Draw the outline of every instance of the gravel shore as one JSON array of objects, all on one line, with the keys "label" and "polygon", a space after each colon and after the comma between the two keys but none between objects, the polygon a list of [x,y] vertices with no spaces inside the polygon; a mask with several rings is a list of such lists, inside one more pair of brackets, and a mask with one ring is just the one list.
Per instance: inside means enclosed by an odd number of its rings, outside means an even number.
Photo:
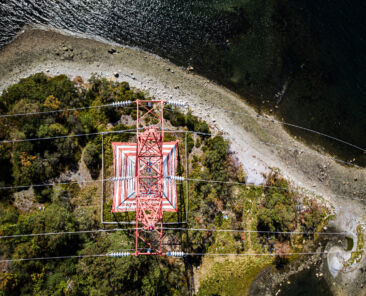
[{"label": "gravel shore", "polygon": [[71,78],[80,76],[86,81],[93,73],[120,81],[127,81],[130,85],[158,98],[170,100],[180,100],[186,102],[195,114],[208,122],[216,132],[222,132],[225,138],[230,141],[232,151],[247,173],[247,182],[260,184],[265,180],[265,176],[274,168],[278,168],[283,176],[289,180],[294,188],[298,188],[316,196],[321,195],[325,202],[334,208],[337,218],[334,224],[339,230],[355,233],[356,226],[365,222],[366,180],[366,170],[343,165],[336,161],[332,157],[307,146],[290,136],[280,124],[272,122],[270,117],[262,118],[236,94],[194,73],[194,69],[187,69],[179,67],[164,59],[137,49],[127,48],[90,39],[61,34],[57,32],[28,28],[0,52],[0,91],[22,78],[38,72],[44,72],[49,75],[65,74]]}]

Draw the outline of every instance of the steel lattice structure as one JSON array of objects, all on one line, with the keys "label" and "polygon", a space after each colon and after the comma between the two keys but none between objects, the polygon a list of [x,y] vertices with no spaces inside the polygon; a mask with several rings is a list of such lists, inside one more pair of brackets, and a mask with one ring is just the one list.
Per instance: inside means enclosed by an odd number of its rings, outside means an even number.
[{"label": "steel lattice structure", "polygon": [[163,215],[164,211],[173,212],[178,212],[175,173],[176,174],[178,141],[164,143],[163,116],[164,101],[158,100],[137,100],[137,122],[136,143],[124,143],[116,142],[112,143],[113,149],[115,176],[117,180],[114,185],[114,194],[112,212],[121,212],[136,211],[136,244],[135,255],[163,255],[162,245],[163,241]]},{"label": "steel lattice structure", "polygon": [[[145,101],[137,100],[137,143],[135,169],[136,215],[136,255],[143,254],[149,254],[162,255],[163,225],[163,209],[162,205],[163,201],[163,138],[164,134],[163,127],[163,113],[164,101]],[[139,251],[139,243],[145,244],[148,250]]]}]

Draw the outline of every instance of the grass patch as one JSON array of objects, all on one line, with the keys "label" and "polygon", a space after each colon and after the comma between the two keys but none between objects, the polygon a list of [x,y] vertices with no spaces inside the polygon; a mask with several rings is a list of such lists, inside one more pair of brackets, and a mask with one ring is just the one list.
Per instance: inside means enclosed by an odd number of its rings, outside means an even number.
[{"label": "grass patch", "polygon": [[[223,295],[221,296],[247,295],[250,285],[260,271],[267,266],[272,265],[274,258],[271,256],[263,256],[259,257],[250,256],[246,257],[242,257],[233,259],[229,258],[222,259],[206,258],[203,261],[200,274],[201,278],[201,284],[197,295],[201,296],[208,295]],[[207,271],[204,275],[205,269],[205,265],[209,266]]]},{"label": "grass patch", "polygon": [[363,253],[364,253],[364,248],[365,244],[364,239],[364,234],[362,230],[363,230],[361,225],[358,225],[357,228],[357,244],[356,249],[355,251],[351,253],[351,257],[347,262],[345,265],[347,267],[357,262],[357,263],[361,261]]}]

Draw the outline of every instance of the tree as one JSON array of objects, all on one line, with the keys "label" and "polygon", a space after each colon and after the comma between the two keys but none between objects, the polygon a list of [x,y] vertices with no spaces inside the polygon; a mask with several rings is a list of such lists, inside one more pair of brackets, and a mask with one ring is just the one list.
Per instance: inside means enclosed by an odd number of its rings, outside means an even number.
[{"label": "tree", "polygon": [[[276,192],[271,194],[267,194],[258,212],[258,218],[257,229],[265,231],[291,231],[295,228],[296,224],[296,208],[294,202],[290,196]],[[287,238],[287,235],[277,235],[278,238]]]},{"label": "tree", "polygon": [[101,162],[100,153],[101,149],[97,145],[93,143],[90,143],[86,145],[83,158],[84,162],[89,170],[89,171],[91,175],[94,179],[98,177],[101,166]]}]

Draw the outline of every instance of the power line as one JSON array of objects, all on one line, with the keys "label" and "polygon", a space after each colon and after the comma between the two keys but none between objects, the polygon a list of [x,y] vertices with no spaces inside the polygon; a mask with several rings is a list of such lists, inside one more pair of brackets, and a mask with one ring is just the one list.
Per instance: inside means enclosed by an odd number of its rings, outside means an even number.
[{"label": "power line", "polygon": [[[21,116],[27,116],[34,115],[47,114],[58,113],[68,111],[74,111],[87,109],[109,107],[117,107],[113,103],[109,104],[93,106],[74,108],[54,110],[50,111],[36,112],[25,113],[9,114],[0,115],[0,118],[8,117]],[[293,124],[264,117],[264,116],[257,114],[257,118],[259,118],[276,123],[291,126],[321,135],[340,142],[360,150],[366,153],[366,150],[353,144],[332,136],[310,129]],[[50,137],[29,139],[7,140],[0,141],[0,143],[10,143],[30,141],[43,140],[65,138],[70,136],[57,136],[55,137]],[[363,168],[355,164],[345,161],[340,160],[333,158],[335,161],[361,168]],[[290,147],[285,147],[277,144],[258,141],[261,143],[268,145],[276,146],[288,149]],[[72,135],[69,137],[75,137],[100,134],[98,133],[87,133],[89,134]],[[210,133],[206,133],[200,132],[190,131],[188,132],[203,135],[213,135]],[[224,111],[231,113],[242,115],[247,115],[243,113],[232,111],[224,109]],[[167,109],[164,111],[173,112],[177,112],[179,111],[171,109]],[[126,108],[134,109],[134,107],[122,106]],[[114,102],[118,105],[119,102]],[[309,152],[301,150],[303,152]],[[174,131],[173,129],[169,131]],[[293,149],[297,149],[296,147]]]},{"label": "power line", "polygon": [[[23,189],[31,187],[42,187],[62,185],[67,185],[83,183],[106,182],[115,182],[114,178],[108,178],[106,179],[90,180],[65,182],[53,183],[48,183],[34,184],[15,186],[6,186],[0,187],[0,190]],[[255,188],[263,188],[283,190],[287,191],[291,191],[291,189],[285,187],[281,187],[264,185],[260,185],[248,184],[244,182],[227,181],[211,180],[199,179],[187,178],[189,179],[183,178],[186,180],[195,182],[218,183],[232,185],[240,185]],[[351,196],[339,195],[332,195],[338,197],[364,201],[364,199],[356,197]]]},{"label": "power line", "polygon": [[51,140],[65,138],[79,137],[95,135],[107,134],[116,133],[127,133],[136,131],[136,129],[129,129],[129,130],[109,131],[98,132],[90,133],[77,134],[69,135],[64,135],[49,137],[40,137],[34,138],[20,139],[8,140],[4,140],[0,141],[0,144],[11,143],[25,142],[32,141]]},{"label": "power line", "polygon": [[263,116],[259,115],[259,117],[265,120],[269,121],[273,121],[276,123],[285,125],[293,127],[307,131],[313,133],[326,137],[335,141],[337,141],[344,144],[359,150],[363,152],[366,152],[366,150],[356,145],[343,140],[338,138],[318,131],[303,127],[293,124],[285,122],[267,118]]},{"label": "power line", "polygon": [[[83,110],[113,107],[122,107],[125,109],[137,109],[134,107],[126,106],[128,101],[121,101],[119,102],[115,102],[108,104],[99,105],[82,107],[70,108],[54,110],[46,111],[31,112],[25,113],[20,113],[2,114],[1,113],[0,118],[21,117],[26,116],[43,115],[47,114],[60,113],[74,111],[79,111]],[[166,109],[163,111],[172,112],[179,112],[173,109]],[[130,101],[129,105],[130,104],[135,103]]]},{"label": "power line", "polygon": [[67,259],[78,258],[83,258],[100,257],[104,257],[109,255],[107,254],[94,254],[92,255],[80,255],[62,256],[44,257],[28,258],[24,258],[8,259],[0,260],[0,263],[21,262],[22,261],[30,261],[49,260]]},{"label": "power line", "polygon": [[[25,189],[31,187],[45,187],[49,186],[66,185],[77,184],[80,182],[74,181],[70,181],[72,182],[65,182],[51,183],[33,184],[28,185],[12,186],[8,186],[0,187],[0,190],[4,190],[19,189]],[[102,181],[103,180],[95,180],[89,181],[85,180],[80,183],[87,183]]]},{"label": "power line", "polygon": [[163,129],[163,131],[165,131],[175,133],[173,132],[180,133],[190,133],[195,134],[208,136],[212,136],[214,134],[210,133],[200,132],[193,131],[187,130],[189,131],[183,130],[177,130],[167,129]]},{"label": "power line", "polygon": [[[116,105],[112,103],[111,104],[107,104],[101,105],[82,107],[72,108],[62,109],[47,111],[32,112],[26,113],[20,113],[4,114],[0,115],[0,118],[19,117],[25,116],[42,115],[49,114],[66,112],[73,111],[78,111],[83,110],[100,108],[111,107],[116,107]],[[133,107],[119,106],[118,107],[128,108],[132,108],[136,109]],[[123,100],[121,103],[124,102]],[[119,102],[114,102],[117,103]]]},{"label": "power line", "polygon": [[[305,232],[295,231],[291,232],[281,231],[262,231],[246,230],[224,229],[216,229],[194,228],[183,228],[163,227],[163,230],[191,231],[219,232],[228,232],[251,233],[255,233],[278,234],[304,234],[309,235],[307,234],[328,235],[347,235],[347,232]],[[113,229],[101,229],[91,230],[71,231],[59,232],[37,233],[24,234],[6,235],[0,236],[0,239],[18,238],[29,237],[47,236],[62,235],[71,235],[93,233],[118,232],[119,231],[133,231],[137,229],[140,230],[143,228],[117,228]]]},{"label": "power line", "polygon": [[[257,142],[265,145],[277,147],[291,151],[297,151],[309,154],[316,155],[316,153],[309,151],[303,150],[296,147],[286,146],[278,144],[261,141],[255,141]],[[348,161],[344,161],[333,157],[331,157],[334,161],[351,166],[353,166],[360,169],[364,169],[366,168],[357,165]]]},{"label": "power line", "polygon": [[[104,132],[88,133],[72,135],[65,135],[50,137],[45,137],[22,139],[8,140],[4,140],[0,141],[0,144],[7,143],[14,143],[32,141],[49,140],[65,138],[78,137],[86,136],[97,135],[104,133],[106,134],[111,133],[115,133],[119,131],[110,131],[108,132]],[[107,105],[103,105],[84,107],[79,108],[65,109],[50,111],[43,112],[25,113],[2,115],[0,117],[21,116],[39,114],[51,113],[67,111],[86,109],[95,108],[110,107],[114,105],[108,103]],[[170,130],[166,129],[165,131],[181,133],[190,133],[207,136],[212,136],[212,133],[208,133],[192,131]],[[259,143],[272,146],[280,147],[284,149],[291,150],[300,150],[295,147],[287,147],[278,144],[260,141],[256,141]],[[332,157],[336,161],[347,165],[351,165],[359,168],[364,168],[352,163],[347,161],[343,161]],[[245,114],[242,113],[231,111],[225,109],[225,111],[237,114]],[[275,121],[264,117],[258,114],[257,116],[266,119],[264,120]],[[179,112],[171,109],[166,109],[166,111],[173,112]],[[315,154],[307,151],[301,150],[299,151],[304,152],[310,154]],[[126,108],[135,108],[133,107],[123,107]],[[282,123],[284,122],[276,121],[278,123]],[[349,143],[347,144],[354,145]]]},{"label": "power line", "polygon": [[[326,137],[344,144],[359,150],[363,152],[366,152],[366,150],[356,145],[343,140],[338,138],[321,132],[308,128],[297,125],[290,123],[273,119],[265,117],[265,116],[258,114],[255,117],[275,123],[289,126],[300,129]],[[235,114],[243,115],[247,115],[246,113],[232,111],[225,109],[222,110],[224,111]]]},{"label": "power line", "polygon": [[[337,254],[341,251],[332,251],[334,252],[326,251],[320,252],[291,252],[285,253],[281,252],[269,253],[193,253],[189,253],[179,252],[184,256],[247,256],[279,256],[284,257],[282,256],[301,255],[312,255],[333,254]],[[114,256],[112,252],[107,254],[101,254],[79,255],[59,256],[45,257],[23,258],[8,259],[0,260],[0,263],[20,262],[25,261],[53,260],[68,259],[72,259],[103,257],[122,257],[120,256]],[[126,252],[124,257],[132,255],[132,254],[126,251],[131,251],[136,249],[128,249],[124,250],[119,250],[119,253]],[[359,249],[365,251],[366,249]],[[178,259],[181,257],[177,257]]]},{"label": "power line", "polygon": [[[0,144],[11,143],[34,141],[51,140],[65,138],[79,137],[95,135],[107,134],[122,133],[130,133],[135,132],[138,130],[136,129],[129,129],[127,130],[111,131],[107,131],[88,133],[78,134],[64,135],[49,137],[42,137],[30,138],[22,139],[4,140],[0,141]],[[193,133],[203,135],[211,135],[211,133],[207,133],[191,131],[179,130],[171,130],[165,129],[163,130],[168,132],[185,133]]]},{"label": "power line", "polygon": [[[284,187],[280,187],[264,185],[260,185],[248,184],[244,182],[225,181],[211,180],[199,179],[195,179],[189,178],[188,181],[201,182],[213,183],[217,183],[233,185],[243,185],[248,187],[259,188],[272,188],[282,190],[291,191],[291,189]],[[341,195],[334,195],[332,196],[338,197],[347,198],[351,199],[364,201],[365,199],[360,198],[356,197]]]},{"label": "power line", "polygon": [[225,229],[215,229],[195,228],[173,228],[167,227],[162,229],[166,230],[170,230],[189,231],[195,231],[216,232],[228,232],[249,233],[255,233],[276,234],[304,234],[309,235],[307,234],[332,235],[347,235],[347,232],[314,232],[288,231],[266,231],[246,230]]},{"label": "power line", "polygon": [[117,229],[104,229],[88,230],[74,231],[56,232],[40,233],[22,234],[10,235],[0,236],[0,239],[13,238],[31,237],[42,236],[64,235],[84,234],[89,233],[100,233],[109,232],[126,231],[135,230],[141,228],[119,228]]},{"label": "power line", "polygon": [[[281,252],[273,253],[185,253],[184,256],[281,256],[302,255],[310,255],[333,254],[337,254],[340,252],[338,251],[332,251],[334,252],[327,251],[323,251],[321,252],[297,252],[291,253],[293,252],[285,253]],[[361,249],[359,250],[365,251],[366,249]]]}]

